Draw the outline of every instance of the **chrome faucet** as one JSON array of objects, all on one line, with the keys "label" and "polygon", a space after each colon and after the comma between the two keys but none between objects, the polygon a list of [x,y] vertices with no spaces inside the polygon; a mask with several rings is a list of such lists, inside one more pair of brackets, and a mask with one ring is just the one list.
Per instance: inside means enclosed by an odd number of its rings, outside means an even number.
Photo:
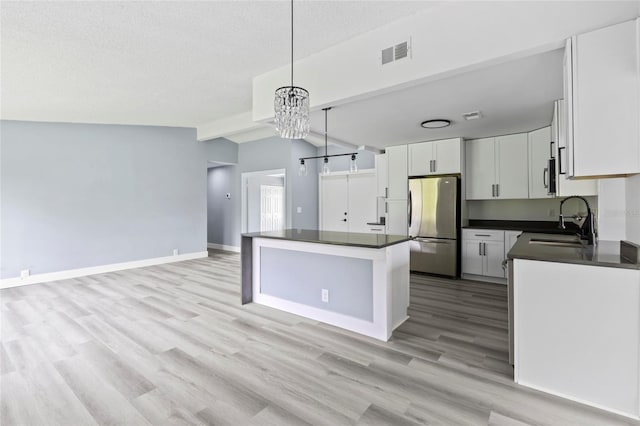
[{"label": "chrome faucet", "polygon": [[[596,241],[596,236],[593,213],[588,202],[584,197],[578,196],[569,196],[560,202],[559,227],[562,229],[566,229],[565,222],[565,218],[577,219],[580,230],[580,238],[586,240],[589,245],[595,245]],[[563,204],[570,199],[581,199],[585,204],[587,209],[587,213],[585,217],[583,217],[578,214],[569,216],[563,215]]]}]

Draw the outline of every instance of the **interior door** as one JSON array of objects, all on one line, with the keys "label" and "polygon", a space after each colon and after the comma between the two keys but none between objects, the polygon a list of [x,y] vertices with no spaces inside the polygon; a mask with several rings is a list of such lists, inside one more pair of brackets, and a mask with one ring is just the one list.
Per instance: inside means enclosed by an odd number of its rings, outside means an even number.
[{"label": "interior door", "polygon": [[348,183],[346,174],[336,176],[321,176],[321,221],[320,226],[322,230],[333,231],[348,232],[348,219],[347,215],[348,209]]},{"label": "interior door", "polygon": [[366,222],[376,222],[380,219],[376,217],[377,212],[376,197],[376,186],[377,182],[375,173],[360,173],[347,176],[348,184],[348,209],[343,211],[348,212],[347,223],[349,232],[369,232],[369,227]]}]

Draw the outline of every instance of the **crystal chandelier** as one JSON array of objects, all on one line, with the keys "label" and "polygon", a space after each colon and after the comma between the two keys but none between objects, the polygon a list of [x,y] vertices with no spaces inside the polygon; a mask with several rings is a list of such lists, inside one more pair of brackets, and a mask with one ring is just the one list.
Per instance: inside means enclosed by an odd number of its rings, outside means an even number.
[{"label": "crystal chandelier", "polygon": [[300,139],[308,136],[310,128],[309,111],[309,93],[306,89],[299,87],[293,85],[293,0],[291,0],[291,85],[278,88],[275,92],[274,106],[275,114],[275,124],[276,130],[282,138],[293,139]]}]

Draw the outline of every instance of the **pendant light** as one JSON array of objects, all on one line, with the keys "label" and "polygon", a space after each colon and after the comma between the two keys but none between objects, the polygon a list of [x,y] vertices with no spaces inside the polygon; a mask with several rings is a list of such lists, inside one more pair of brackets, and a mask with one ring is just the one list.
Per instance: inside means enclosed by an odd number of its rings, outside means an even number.
[{"label": "pendant light", "polygon": [[293,64],[294,60],[293,47],[293,0],[291,0],[291,77],[290,86],[285,86],[278,88],[275,92],[274,108],[275,114],[275,127],[281,138],[294,139],[300,139],[308,136],[310,128],[309,111],[309,93],[305,88],[294,86],[293,81]]},{"label": "pendant light", "polygon": [[327,112],[332,108],[328,107],[323,109],[325,117],[325,128],[324,132],[325,146],[325,155],[323,160],[323,164],[322,173],[326,174],[330,173],[330,169],[328,161],[327,142],[328,138],[327,123]]},{"label": "pendant light", "polygon": [[323,159],[322,174],[330,174],[329,157],[333,157],[350,156],[349,173],[356,173],[358,169],[356,159],[358,153],[354,152],[328,155],[328,127],[327,123],[328,111],[332,108],[330,107],[323,108],[325,118],[324,134],[325,150],[324,155],[305,157],[299,158],[300,162],[298,172],[300,176],[307,176],[306,160],[317,159]]}]

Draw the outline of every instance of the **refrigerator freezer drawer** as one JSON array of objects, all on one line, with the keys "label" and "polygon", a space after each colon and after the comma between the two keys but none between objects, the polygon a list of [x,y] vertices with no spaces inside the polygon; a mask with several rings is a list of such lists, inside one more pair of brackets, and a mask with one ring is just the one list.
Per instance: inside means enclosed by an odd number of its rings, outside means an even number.
[{"label": "refrigerator freezer drawer", "polygon": [[410,242],[410,270],[420,272],[449,276],[453,277],[457,276],[457,240],[429,239],[415,239]]}]

